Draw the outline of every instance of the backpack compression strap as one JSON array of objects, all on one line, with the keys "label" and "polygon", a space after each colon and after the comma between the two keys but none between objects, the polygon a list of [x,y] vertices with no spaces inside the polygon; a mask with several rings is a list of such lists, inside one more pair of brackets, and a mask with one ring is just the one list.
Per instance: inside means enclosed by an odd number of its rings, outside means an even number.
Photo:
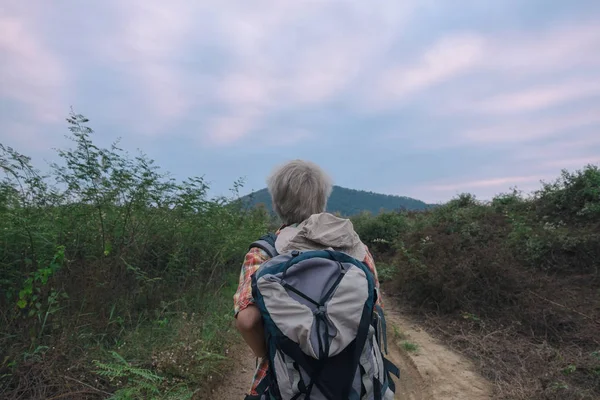
[{"label": "backpack compression strap", "polygon": [[274,233],[270,233],[263,236],[258,240],[252,243],[249,247],[249,249],[257,247],[263,250],[272,258],[278,255],[275,245],[276,236]]}]

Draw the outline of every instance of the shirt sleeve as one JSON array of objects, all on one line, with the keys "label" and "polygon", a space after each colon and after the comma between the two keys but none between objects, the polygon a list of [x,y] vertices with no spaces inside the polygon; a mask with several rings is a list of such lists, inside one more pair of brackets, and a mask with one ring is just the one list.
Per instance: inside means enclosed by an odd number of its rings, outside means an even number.
[{"label": "shirt sleeve", "polygon": [[365,257],[364,262],[370,269],[373,273],[375,278],[375,287],[377,295],[377,300],[376,304],[383,308],[383,302],[381,298],[380,287],[377,270],[375,264],[374,259],[367,246],[365,245],[366,252],[366,256]]},{"label": "shirt sleeve", "polygon": [[247,253],[241,268],[239,279],[238,287],[233,297],[234,303],[234,316],[237,317],[238,313],[254,302],[252,297],[251,278],[252,274],[258,269],[263,262],[267,261],[269,257],[262,249],[256,248],[252,248]]}]

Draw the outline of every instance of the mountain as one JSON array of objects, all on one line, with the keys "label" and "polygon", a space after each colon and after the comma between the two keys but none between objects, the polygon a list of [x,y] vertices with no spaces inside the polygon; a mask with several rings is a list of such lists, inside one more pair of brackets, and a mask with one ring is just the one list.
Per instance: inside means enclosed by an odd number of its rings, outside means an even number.
[{"label": "mountain", "polygon": [[[334,185],[333,190],[328,202],[327,211],[333,213],[338,212],[343,216],[349,217],[360,213],[367,210],[373,214],[379,214],[382,209],[386,211],[391,211],[403,209],[411,211],[416,210],[424,210],[433,206],[422,201],[408,197],[382,194],[346,188]],[[263,203],[268,210],[272,212],[272,204],[270,195],[267,189],[265,188],[243,197],[242,200],[251,206]]]}]

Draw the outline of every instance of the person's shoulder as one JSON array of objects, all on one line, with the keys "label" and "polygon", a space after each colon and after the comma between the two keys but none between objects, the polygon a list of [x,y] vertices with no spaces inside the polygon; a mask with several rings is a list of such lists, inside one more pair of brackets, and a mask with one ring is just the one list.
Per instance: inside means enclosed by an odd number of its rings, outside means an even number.
[{"label": "person's shoulder", "polygon": [[266,251],[258,247],[251,247],[246,253],[245,258],[246,262],[258,263],[262,263],[270,258]]},{"label": "person's shoulder", "polygon": [[368,245],[363,242],[361,242],[363,247],[364,247],[365,251],[367,255],[371,255],[371,253]]},{"label": "person's shoulder", "polygon": [[363,243],[363,245],[365,249],[365,262],[374,264],[374,258],[368,246],[369,245],[367,245]]}]

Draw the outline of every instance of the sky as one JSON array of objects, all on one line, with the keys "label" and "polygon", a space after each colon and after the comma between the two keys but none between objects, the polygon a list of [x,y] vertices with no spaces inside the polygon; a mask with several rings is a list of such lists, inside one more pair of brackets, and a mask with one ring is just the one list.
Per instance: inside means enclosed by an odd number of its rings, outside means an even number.
[{"label": "sky", "polygon": [[43,1],[3,0],[0,6],[0,141],[31,157],[39,168],[47,171],[47,162],[57,161],[56,149],[69,146],[66,120],[71,108],[89,118],[96,144],[106,146],[121,137],[121,146],[134,153],[139,148],[175,177],[204,176],[211,184],[211,195],[227,194],[236,179],[245,179],[242,195],[265,187],[266,178],[273,168],[288,160],[300,158],[319,163],[339,186],[390,194],[409,196],[433,203],[446,201],[465,191],[485,200],[516,187],[527,193],[556,178],[562,169],[579,170],[589,163],[600,164],[600,2],[596,0],[555,1],[551,0],[401,0],[203,1],[163,0],[86,2],[71,0]]}]

